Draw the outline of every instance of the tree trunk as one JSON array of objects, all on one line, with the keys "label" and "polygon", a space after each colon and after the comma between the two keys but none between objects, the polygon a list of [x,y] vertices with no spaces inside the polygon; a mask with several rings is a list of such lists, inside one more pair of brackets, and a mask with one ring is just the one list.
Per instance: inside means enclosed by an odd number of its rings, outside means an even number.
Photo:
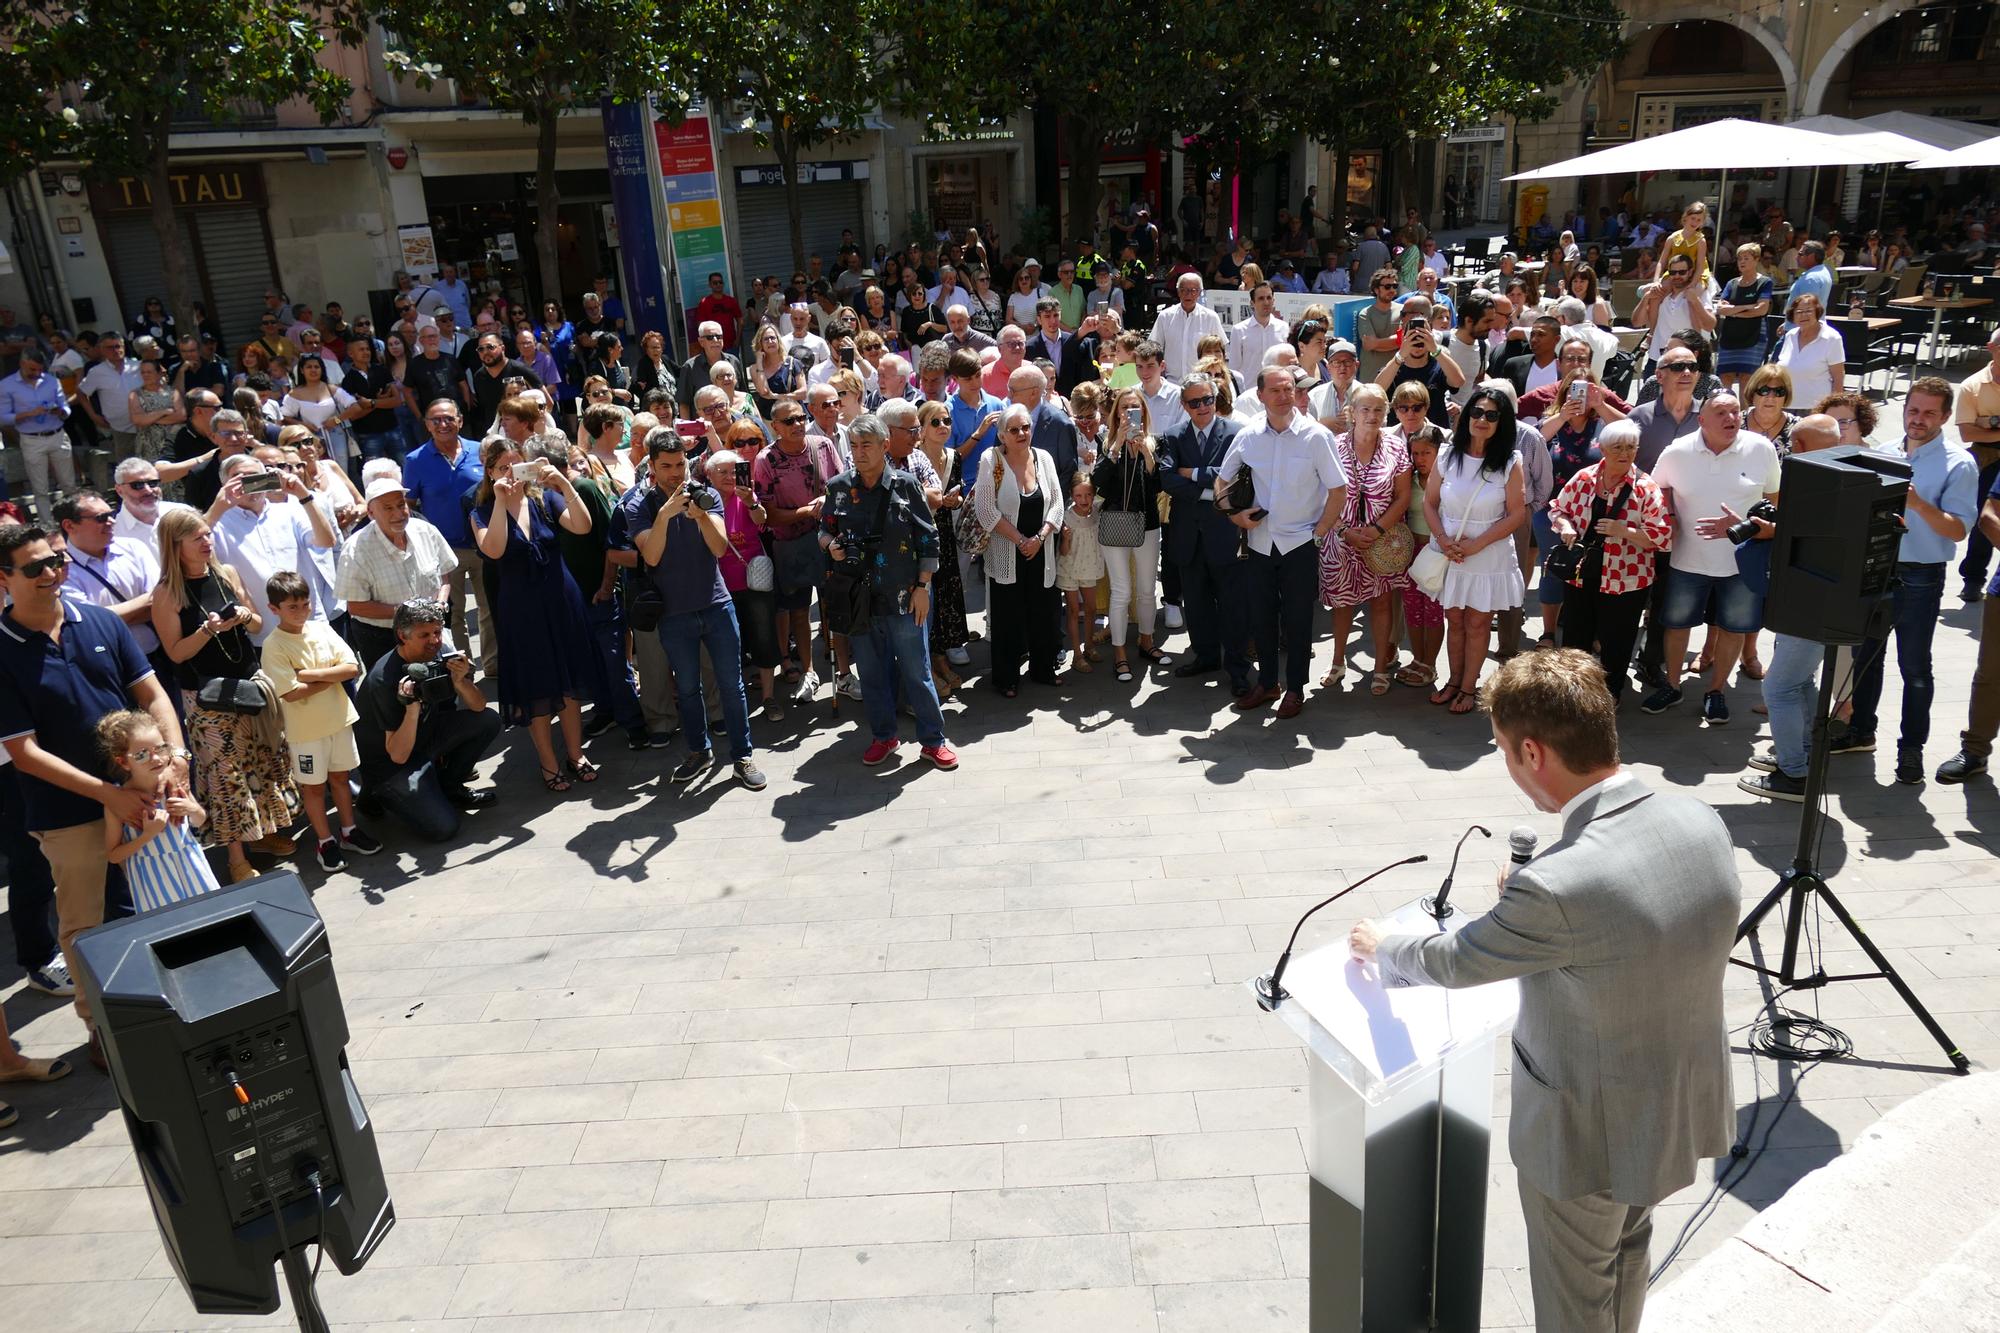
[{"label": "tree trunk", "polygon": [[[187,262],[177,225],[171,180],[170,141],[174,102],[164,99],[152,129],[147,180],[151,220],[160,246],[167,309],[172,310],[178,329],[199,335],[199,326],[193,308],[197,296],[190,284]],[[138,311],[122,312],[110,322],[122,332],[127,317]],[[147,293],[125,293],[129,301],[142,302]],[[162,351],[174,355],[172,347]]]},{"label": "tree trunk", "polygon": [[1343,128],[1336,137],[1334,148],[1335,162],[1331,201],[1327,206],[1337,238],[1350,235],[1349,226],[1348,180],[1349,174],[1349,140],[1346,132]]},{"label": "tree trunk", "polygon": [[540,108],[536,129],[536,229],[535,246],[540,287],[539,302],[560,300],[562,290],[558,246],[559,235],[558,194],[556,179],[557,133],[560,107],[552,102]]},{"label": "tree trunk", "polygon": [[789,237],[791,246],[794,272],[809,272],[803,234],[801,183],[798,177],[799,146],[794,136],[774,121],[772,131],[772,146],[783,172]]},{"label": "tree trunk", "polygon": [[[1095,214],[1101,192],[1099,174],[1105,129],[1094,118],[1068,113],[1064,120],[1069,175],[1068,179],[1069,229],[1073,237],[1097,237]],[[1115,263],[1118,256],[1105,256]]]}]

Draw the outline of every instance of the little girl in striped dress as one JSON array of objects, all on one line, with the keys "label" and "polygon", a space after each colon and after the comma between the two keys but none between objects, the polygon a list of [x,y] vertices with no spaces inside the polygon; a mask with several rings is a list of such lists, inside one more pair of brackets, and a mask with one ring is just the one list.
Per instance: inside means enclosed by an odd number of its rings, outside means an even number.
[{"label": "little girl in striped dress", "polygon": [[189,795],[162,795],[161,784],[173,757],[155,719],[145,711],[127,710],[110,714],[99,723],[96,733],[114,780],[125,788],[146,793],[153,801],[143,823],[135,829],[108,810],[104,816],[107,860],[124,866],[135,912],[147,912],[218,888],[219,884],[193,830],[206,823],[206,810]]}]

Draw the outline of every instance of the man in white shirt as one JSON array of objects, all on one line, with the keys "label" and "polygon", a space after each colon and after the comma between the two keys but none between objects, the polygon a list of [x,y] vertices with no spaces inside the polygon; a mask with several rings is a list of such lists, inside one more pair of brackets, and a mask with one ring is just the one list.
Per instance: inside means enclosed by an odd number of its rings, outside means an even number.
[{"label": "man in white shirt", "polygon": [[107,501],[94,490],[84,489],[56,504],[55,514],[67,543],[72,567],[63,591],[111,611],[124,622],[143,653],[157,659],[159,641],[151,626],[152,593],[159,580],[160,569],[156,553],[141,542],[115,536],[113,511]]},{"label": "man in white shirt", "polygon": [[1561,327],[1558,343],[1581,342],[1590,349],[1592,374],[1601,380],[1607,360],[1621,349],[1617,337],[1591,322],[1588,309],[1580,298],[1568,295],[1557,302],[1553,312]]},{"label": "man in white shirt", "polygon": [[[810,307],[804,301],[790,304],[787,310],[789,329],[781,333],[781,345],[789,355],[795,346],[802,346],[811,353],[811,365],[816,366],[825,365],[831,361],[831,350],[824,338],[814,331]],[[807,358],[798,357],[802,362]]]},{"label": "man in white shirt", "polygon": [[967,303],[970,299],[965,290],[957,285],[957,271],[950,265],[943,265],[938,269],[939,285],[926,293],[930,305],[943,309],[955,303]]},{"label": "man in white shirt", "polygon": [[1663,352],[1670,335],[1689,328],[1712,335],[1716,325],[1713,303],[1694,273],[1692,260],[1683,254],[1670,257],[1661,280],[1644,288],[1633,318],[1633,325],[1650,329],[1648,370]]},{"label": "man in white shirt", "polygon": [[1228,358],[1232,367],[1251,370],[1261,367],[1265,349],[1288,340],[1289,329],[1286,321],[1275,316],[1275,295],[1270,283],[1259,283],[1251,292],[1252,315],[1231,327],[1228,348]]},{"label": "man in white shirt", "polygon": [[1358,352],[1354,344],[1345,339],[1336,338],[1329,345],[1325,356],[1330,378],[1311,392],[1311,415],[1336,436],[1352,429],[1350,402],[1359,368]]},{"label": "man in white shirt", "polygon": [[1222,335],[1224,331],[1220,316],[1213,310],[1199,303],[1204,286],[1198,274],[1188,273],[1178,279],[1176,287],[1179,304],[1162,312],[1156,321],[1150,339],[1163,350],[1166,376],[1177,383],[1189,373],[1198,360],[1197,350],[1200,338],[1206,334]]},{"label": "man in white shirt", "polygon": [[1733,392],[1713,393],[1702,405],[1699,431],[1666,447],[1651,473],[1670,497],[1676,534],[1663,604],[1665,682],[1642,702],[1644,712],[1657,714],[1682,702],[1679,674],[1692,627],[1711,624],[1711,673],[1703,703],[1703,717],[1712,727],[1730,721],[1723,688],[1740,653],[1742,636],[1761,629],[1763,598],[1745,585],[1726,531],[1731,522],[1724,509],[1741,517],[1758,499],[1778,499],[1781,464],[1775,447],[1765,437],[1741,428],[1742,407]]},{"label": "man in white shirt", "polygon": [[437,527],[411,513],[406,490],[400,478],[392,475],[371,481],[364,496],[371,522],[357,530],[341,551],[336,573],[335,594],[346,602],[350,618],[348,637],[366,669],[395,647],[393,620],[397,607],[409,601],[429,598],[448,605],[452,573],[458,568],[459,559]]},{"label": "man in white shirt", "polygon": [[1178,382],[1164,374],[1164,354],[1157,343],[1149,340],[1141,343],[1134,353],[1134,366],[1139,378],[1139,388],[1146,398],[1151,431],[1156,440],[1176,430],[1186,420],[1185,411],[1181,404]]},{"label": "man in white shirt", "polygon": [[1335,532],[1345,502],[1347,480],[1334,448],[1333,437],[1323,426],[1297,413],[1294,368],[1276,366],[1260,369],[1256,383],[1266,417],[1261,427],[1242,432],[1231,445],[1217,473],[1217,485],[1225,495],[1244,467],[1250,469],[1256,508],[1231,514],[1232,523],[1247,532],[1251,553],[1246,580],[1259,662],[1258,685],[1232,706],[1241,712],[1256,711],[1278,697],[1279,652],[1284,651],[1285,688],[1276,714],[1283,720],[1299,715],[1312,657],[1312,625],[1318,598],[1319,543]]},{"label": "man in white shirt", "polygon": [[99,359],[84,373],[79,388],[79,397],[99,431],[109,435],[105,442],[112,458],[123,458],[136,453],[136,431],[131,419],[129,394],[142,386],[138,360],[127,358],[122,336],[112,332],[101,339],[98,346]]},{"label": "man in white shirt", "polygon": [[121,502],[112,530],[112,536],[135,542],[152,554],[156,580],[158,572],[158,546],[156,529],[159,518],[171,511],[183,509],[192,510],[193,506],[161,499],[161,479],[155,464],[142,458],[132,457],[118,463],[115,473],[116,490]]},{"label": "man in white shirt", "polygon": [[[221,467],[224,485],[206,518],[211,526],[215,557],[233,568],[248,599],[260,599],[271,575],[283,569],[309,578],[310,549],[332,549],[337,537],[299,475],[279,469],[282,491],[244,494],[244,481],[272,470],[254,455],[244,454],[227,459]],[[276,617],[265,614],[261,628],[252,638],[260,646],[277,627]],[[333,608],[316,604],[315,613],[331,620]]]}]

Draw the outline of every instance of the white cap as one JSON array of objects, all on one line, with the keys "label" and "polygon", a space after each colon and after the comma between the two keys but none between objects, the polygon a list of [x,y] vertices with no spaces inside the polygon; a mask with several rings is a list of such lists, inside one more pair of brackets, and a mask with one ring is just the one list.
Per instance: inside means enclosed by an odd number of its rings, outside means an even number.
[{"label": "white cap", "polygon": [[369,483],[365,492],[365,503],[369,503],[382,496],[393,493],[404,493],[406,489],[401,480],[395,477],[381,477]]}]

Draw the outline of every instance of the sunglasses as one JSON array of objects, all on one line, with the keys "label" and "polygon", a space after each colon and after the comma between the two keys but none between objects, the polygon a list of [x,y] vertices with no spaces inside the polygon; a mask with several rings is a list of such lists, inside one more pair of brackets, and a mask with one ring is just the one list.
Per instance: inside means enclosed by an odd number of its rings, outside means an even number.
[{"label": "sunglasses", "polygon": [[1217,398],[1211,394],[1199,397],[1184,399],[1183,406],[1190,408],[1205,408],[1216,405]]},{"label": "sunglasses", "polygon": [[1754,397],[1767,397],[1783,398],[1788,396],[1786,390],[1780,387],[1772,386],[1765,386],[1755,390]]},{"label": "sunglasses", "polygon": [[122,484],[134,489],[144,491],[158,491],[162,489],[162,483],[158,478],[142,479],[130,481]]},{"label": "sunglasses", "polygon": [[12,572],[31,578],[39,578],[49,572],[64,568],[70,560],[66,552],[56,552],[46,557],[26,562],[12,568]]},{"label": "sunglasses", "polygon": [[92,523],[104,526],[109,526],[115,523],[115,515],[108,511],[101,514],[81,516],[80,521]]},{"label": "sunglasses", "polygon": [[1498,422],[1501,418],[1501,414],[1496,410],[1487,408],[1473,407],[1465,409],[1463,416],[1470,420],[1479,421]]},{"label": "sunglasses", "polygon": [[775,423],[782,426],[803,425],[807,418],[803,415],[791,415],[774,419]]},{"label": "sunglasses", "polygon": [[1427,413],[1428,408],[1425,404],[1417,403],[1402,403],[1395,405],[1394,411],[1402,412]]},{"label": "sunglasses", "polygon": [[1677,363],[1661,363],[1658,369],[1660,373],[1694,373],[1697,368],[1696,363],[1690,361]]}]

